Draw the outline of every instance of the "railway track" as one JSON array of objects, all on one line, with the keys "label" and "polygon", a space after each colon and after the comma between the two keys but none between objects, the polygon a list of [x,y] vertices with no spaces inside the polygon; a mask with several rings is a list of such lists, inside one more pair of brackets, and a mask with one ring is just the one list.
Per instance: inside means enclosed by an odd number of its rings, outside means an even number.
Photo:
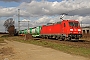
[{"label": "railway track", "polygon": [[63,44],[72,46],[81,47],[90,48],[90,41],[84,40],[74,41],[76,40],[67,41],[63,41],[52,39],[46,39],[38,38],[34,38],[34,40],[38,40],[43,41],[51,42],[59,44]]}]

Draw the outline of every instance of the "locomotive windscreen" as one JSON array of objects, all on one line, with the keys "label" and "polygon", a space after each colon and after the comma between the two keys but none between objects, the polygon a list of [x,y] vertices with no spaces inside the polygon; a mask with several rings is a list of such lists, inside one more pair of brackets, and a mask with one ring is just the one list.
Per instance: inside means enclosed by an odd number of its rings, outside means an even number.
[{"label": "locomotive windscreen", "polygon": [[78,27],[79,25],[79,23],[77,22],[69,22],[69,25],[72,26]]}]

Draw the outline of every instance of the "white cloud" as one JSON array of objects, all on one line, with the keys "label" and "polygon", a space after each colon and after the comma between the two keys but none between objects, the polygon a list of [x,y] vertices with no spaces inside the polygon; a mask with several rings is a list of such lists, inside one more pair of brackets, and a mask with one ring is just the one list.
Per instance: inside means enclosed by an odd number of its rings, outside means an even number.
[{"label": "white cloud", "polygon": [[12,16],[16,14],[16,8],[15,7],[5,8],[1,7],[0,10],[0,17],[14,17]]},{"label": "white cloud", "polygon": [[30,22],[31,20],[24,19],[20,22]]},{"label": "white cloud", "polygon": [[38,23],[45,23],[49,22],[49,18],[45,16],[41,18],[36,21]]},{"label": "white cloud", "polygon": [[1,32],[5,32],[5,27],[3,26],[5,21],[6,20],[0,20],[0,32],[3,31]]},{"label": "white cloud", "polygon": [[26,16],[24,17],[37,16],[42,16],[47,15],[51,16],[56,15],[60,15],[62,13],[68,13],[70,15],[79,15],[83,16],[90,15],[90,11],[89,13],[90,9],[90,3],[88,2],[89,0],[82,1],[82,0],[81,1],[81,2],[78,1],[77,3],[77,0],[73,1],[69,2],[71,1],[66,1],[56,2],[58,1],[54,2],[50,2],[46,1],[44,2],[40,1],[42,2],[33,1],[29,3],[25,2],[21,3],[20,6],[16,7],[2,8],[2,6],[0,10],[1,12],[0,11],[1,15],[0,16],[6,16],[4,17],[9,16],[11,16],[15,14],[19,7],[20,10],[20,13],[22,17]]}]

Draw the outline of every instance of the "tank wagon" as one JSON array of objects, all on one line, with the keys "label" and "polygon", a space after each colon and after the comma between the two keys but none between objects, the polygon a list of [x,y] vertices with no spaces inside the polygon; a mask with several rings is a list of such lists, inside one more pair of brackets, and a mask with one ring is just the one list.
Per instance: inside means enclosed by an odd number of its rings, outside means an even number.
[{"label": "tank wagon", "polygon": [[20,30],[19,33],[20,35],[29,34],[30,34],[34,37],[40,37],[40,34],[41,26],[36,27],[23,30]]},{"label": "tank wagon", "polygon": [[65,40],[66,38],[66,40],[77,39],[77,40],[82,37],[82,30],[80,26],[78,21],[74,20],[63,20],[62,22],[58,22],[53,24],[47,25],[43,25],[40,32],[40,36],[43,38],[52,38]]},{"label": "tank wagon", "polygon": [[32,29],[31,33],[33,37],[40,37],[41,26],[36,27],[32,28]]}]

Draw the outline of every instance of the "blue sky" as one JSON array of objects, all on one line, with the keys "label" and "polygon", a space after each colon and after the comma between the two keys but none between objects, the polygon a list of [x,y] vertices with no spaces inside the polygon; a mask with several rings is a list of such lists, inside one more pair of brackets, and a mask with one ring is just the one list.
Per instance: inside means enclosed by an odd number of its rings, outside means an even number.
[{"label": "blue sky", "polygon": [[[0,1],[0,6],[5,7],[14,7],[18,6],[23,2],[6,2]],[[61,0],[48,0],[46,1],[52,2],[56,1],[59,2],[63,0]],[[42,0],[38,0],[36,1],[40,1]]]},{"label": "blue sky", "polygon": [[0,1],[0,6],[5,7],[15,7],[20,5],[20,3],[14,2],[4,2]]}]

